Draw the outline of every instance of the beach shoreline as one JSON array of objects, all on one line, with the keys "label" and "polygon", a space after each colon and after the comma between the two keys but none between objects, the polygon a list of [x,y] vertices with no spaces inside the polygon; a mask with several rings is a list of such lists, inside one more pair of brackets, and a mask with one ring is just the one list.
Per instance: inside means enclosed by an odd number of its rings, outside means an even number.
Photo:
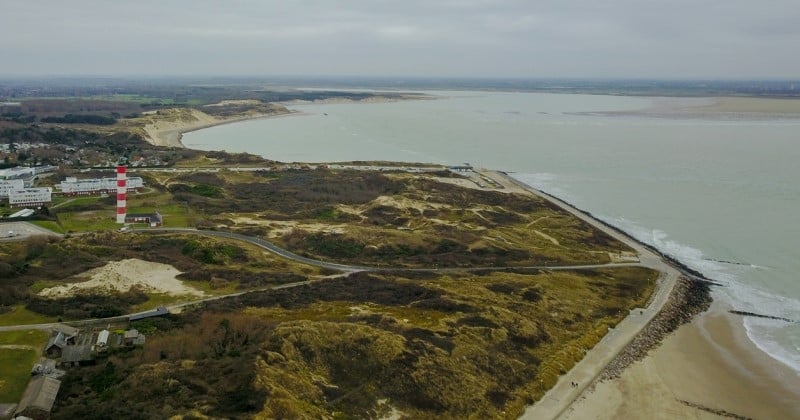
[{"label": "beach shoreline", "polygon": [[[686,291],[686,285],[694,281],[709,287],[723,287],[655,248],[636,239],[629,234],[558,198],[522,183],[522,187],[566,207],[570,207],[661,257],[671,267],[693,278],[669,290],[671,301],[661,306],[658,315],[646,322],[631,340],[627,340],[623,346],[607,345],[605,337],[540,400],[530,406],[520,418],[601,419],[652,418],[658,419],[689,418],[707,419],[730,418],[742,419],[759,418],[800,418],[800,374],[760,349],[747,335],[741,316],[729,312],[732,308],[713,292]],[[590,361],[589,356],[597,352],[614,352],[615,356],[609,362]],[[576,377],[591,378],[587,383],[578,383],[577,387],[570,386]],[[698,294],[705,294],[710,301],[710,305],[700,302]],[[637,321],[634,310],[624,321]],[[619,333],[620,325],[606,337]],[[672,331],[669,324],[679,325]]]},{"label": "beach shoreline", "polygon": [[256,114],[225,118],[219,118],[206,114],[198,112],[191,113],[195,119],[191,121],[184,120],[175,122],[161,121],[145,125],[143,128],[146,134],[146,140],[153,145],[166,147],[187,148],[182,142],[183,135],[191,132],[223,125],[242,122],[259,119],[284,117],[294,115],[302,114],[301,112],[289,110],[289,112],[260,114]]},{"label": "beach shoreline", "polygon": [[[800,401],[800,396],[789,387],[799,382],[798,377],[785,376],[785,372],[795,372],[762,351],[748,338],[740,317],[726,312],[725,305],[717,298],[710,309],[677,329],[652,348],[647,356],[624,369],[618,378],[600,382],[574,397],[565,411],[561,412],[561,418],[720,418],[720,415],[737,418],[800,418],[800,409],[791,401]],[[767,109],[762,101],[779,101],[787,107],[789,118],[800,118],[800,109],[792,112],[791,107],[800,105],[800,101],[787,99],[735,98],[697,98],[688,107],[685,98],[668,98],[672,108],[666,107],[657,110],[668,117],[715,114],[721,116],[745,113],[754,116],[769,113],[751,105],[744,106],[742,100],[761,102],[761,109]],[[208,126],[212,126],[264,117],[259,116],[237,120],[223,121]],[[668,263],[681,271],[687,268],[673,259]],[[643,244],[618,228],[614,228],[638,243],[654,251],[652,246]],[[206,127],[197,127],[183,132],[195,131]],[[652,110],[644,116],[657,115]],[[635,404],[630,401],[642,401]]]},{"label": "beach shoreline", "polygon": [[343,98],[334,98],[309,101],[297,100],[272,103],[281,107],[285,110],[283,111],[264,113],[252,113],[230,117],[217,117],[195,109],[187,109],[188,115],[184,116],[176,121],[158,120],[145,124],[142,128],[146,141],[154,145],[168,147],[187,148],[182,142],[183,134],[223,125],[260,119],[275,118],[291,116],[307,115],[301,111],[290,109],[286,106],[313,104],[367,104],[390,103],[409,100],[431,100],[439,98],[428,95],[404,95],[399,97],[376,96],[358,100]]},{"label": "beach shoreline", "polygon": [[757,348],[749,339],[739,317],[729,313],[726,305],[717,300],[710,309],[676,330],[642,360],[634,363],[621,373],[618,378],[599,382],[585,391],[558,419],[679,418],[716,419],[725,417],[739,419],[754,418],[800,418],[800,377],[793,371]]}]

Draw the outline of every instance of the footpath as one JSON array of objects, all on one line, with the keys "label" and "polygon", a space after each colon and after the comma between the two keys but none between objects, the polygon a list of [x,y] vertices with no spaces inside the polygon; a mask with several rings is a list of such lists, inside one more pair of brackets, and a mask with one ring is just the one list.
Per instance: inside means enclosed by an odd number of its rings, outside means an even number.
[{"label": "footpath", "polygon": [[650,323],[666,304],[678,280],[682,273],[678,269],[664,261],[662,257],[639,242],[567,203],[552,196],[543,193],[520,182],[503,173],[495,171],[480,171],[483,175],[492,179],[505,188],[516,190],[523,190],[549,201],[582,220],[633,248],[639,256],[641,265],[661,272],[654,294],[647,308],[637,308],[606,334],[600,342],[587,352],[583,359],[564,375],[559,380],[539,401],[527,407],[520,419],[526,420],[555,419],[563,413],[601,373],[618,354]]}]

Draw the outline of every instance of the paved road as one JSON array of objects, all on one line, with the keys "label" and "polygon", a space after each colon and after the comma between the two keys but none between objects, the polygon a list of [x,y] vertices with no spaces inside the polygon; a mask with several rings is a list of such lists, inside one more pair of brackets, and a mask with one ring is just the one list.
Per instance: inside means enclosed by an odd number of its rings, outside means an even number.
[{"label": "paved road", "polygon": [[[542,399],[527,408],[520,418],[525,420],[544,419],[554,419],[560,417],[602,371],[660,311],[667,301],[679,277],[684,273],[676,267],[665,261],[663,257],[629,236],[608,226],[580,210],[561,200],[532,188],[502,173],[494,171],[485,171],[484,174],[491,177],[506,187],[521,188],[555,204],[582,220],[631,247],[638,253],[641,265],[661,272],[655,293],[647,308],[634,310],[585,355],[567,374],[561,376],[556,385],[547,392]],[[571,386],[573,382],[578,383],[577,387]]]},{"label": "paved road", "polygon": [[[28,222],[4,222],[0,224],[0,241],[13,241],[24,240],[34,236],[53,236],[60,237],[61,235]],[[13,236],[9,236],[9,232],[13,232]]]},{"label": "paved road", "polygon": [[131,233],[172,232],[221,237],[248,242],[263,248],[281,257],[314,266],[345,272],[358,272],[362,271],[377,272],[438,272],[442,273],[513,269],[563,270],[573,270],[606,268],[648,266],[641,263],[615,263],[580,265],[570,265],[552,266],[548,265],[532,266],[500,266],[466,267],[418,268],[396,267],[380,267],[357,265],[350,265],[334,263],[301,256],[260,238],[223,231],[201,230],[190,228],[161,228],[151,229],[132,230]]},{"label": "paved road", "polygon": [[309,258],[298,255],[260,238],[234,233],[222,231],[200,230],[189,228],[156,228],[154,229],[140,229],[129,231],[133,233],[168,232],[175,232],[195,234],[220,237],[243,241],[251,243],[263,248],[281,257],[319,267],[339,271],[349,272],[366,271],[371,271],[375,269],[365,266],[338,264]]}]

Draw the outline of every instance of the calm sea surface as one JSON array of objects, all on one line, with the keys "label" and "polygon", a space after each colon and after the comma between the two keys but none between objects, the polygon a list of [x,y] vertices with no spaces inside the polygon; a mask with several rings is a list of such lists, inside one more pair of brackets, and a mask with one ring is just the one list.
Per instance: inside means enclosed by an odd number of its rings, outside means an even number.
[{"label": "calm sea surface", "polygon": [[[455,164],[468,162],[478,166],[509,171],[521,181],[561,197],[634,235],[729,287],[716,288],[715,297],[735,309],[800,320],[800,119],[754,118],[733,115],[697,116],[690,118],[596,114],[590,113],[644,109],[665,99],[555,94],[463,92],[435,92],[445,99],[372,104],[319,104],[290,106],[305,114],[220,126],[184,135],[183,143],[190,148],[256,153],[278,161],[319,162],[362,160],[387,160]],[[765,352],[800,372],[800,324],[750,317],[742,319],[750,338]],[[703,104],[703,99],[685,100]]]}]

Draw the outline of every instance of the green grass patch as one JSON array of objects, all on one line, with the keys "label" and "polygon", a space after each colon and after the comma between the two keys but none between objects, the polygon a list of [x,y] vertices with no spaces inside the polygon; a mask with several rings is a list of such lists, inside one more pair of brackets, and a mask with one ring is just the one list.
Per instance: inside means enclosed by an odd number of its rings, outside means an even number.
[{"label": "green grass patch", "polygon": [[30,371],[37,358],[37,353],[32,350],[27,350],[5,349],[0,348],[0,403],[14,403],[19,401],[30,379]]},{"label": "green grass patch", "polygon": [[59,212],[59,220],[64,230],[68,232],[85,232],[90,231],[113,230],[119,228],[119,224],[116,223],[114,210],[97,210],[93,211],[86,211],[77,213]]},{"label": "green grass patch", "polygon": [[157,212],[161,214],[163,219],[163,227],[186,227],[191,226],[190,221],[194,218],[192,211],[185,204],[163,204],[165,205],[145,206],[133,206],[129,205],[128,209],[128,213],[152,213]]},{"label": "green grass patch", "polygon": [[21,306],[14,306],[11,311],[0,315],[0,326],[25,325],[47,323],[54,322],[58,319],[55,317],[51,317],[32,312]]},{"label": "green grass patch", "polygon": [[221,188],[216,186],[204,184],[199,184],[191,187],[191,193],[206,197],[217,198],[222,197],[223,193]]},{"label": "green grass patch", "polygon": [[60,211],[74,207],[84,206],[88,204],[92,204],[97,202],[104,197],[96,196],[88,196],[84,197],[62,197],[57,200],[54,200],[54,208],[56,208]]},{"label": "green grass patch", "polygon": [[31,292],[37,294],[43,290],[49,288],[59,286],[64,284],[62,282],[43,280],[37,280],[30,287]]},{"label": "green grass patch", "polygon": [[61,226],[59,226],[56,222],[52,221],[32,221],[31,223],[42,228],[58,233],[62,234],[65,233]]},{"label": "green grass patch", "polygon": [[36,330],[22,330],[20,331],[12,331],[0,332],[0,345],[28,345],[34,347],[44,347],[48,340],[48,334],[42,331]]}]

